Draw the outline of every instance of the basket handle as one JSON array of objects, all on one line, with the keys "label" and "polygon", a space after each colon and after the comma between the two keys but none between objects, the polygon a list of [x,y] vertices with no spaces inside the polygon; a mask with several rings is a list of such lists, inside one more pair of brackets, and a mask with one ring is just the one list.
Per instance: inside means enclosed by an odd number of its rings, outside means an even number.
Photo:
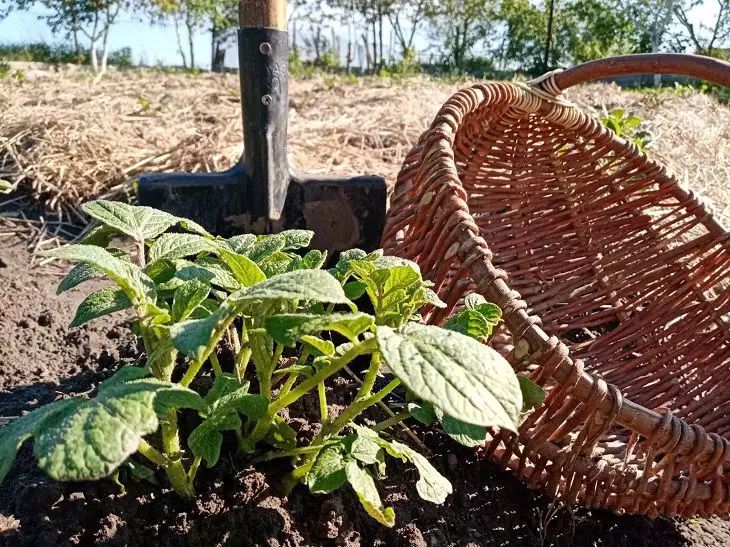
[{"label": "basket handle", "polygon": [[587,81],[609,77],[628,75],[647,74],[676,74],[701,79],[730,88],[730,63],[709,57],[691,54],[667,53],[656,53],[654,54],[635,54],[608,58],[587,62],[565,70],[549,73],[550,77],[538,79],[535,83],[547,91],[558,93],[570,87]]}]

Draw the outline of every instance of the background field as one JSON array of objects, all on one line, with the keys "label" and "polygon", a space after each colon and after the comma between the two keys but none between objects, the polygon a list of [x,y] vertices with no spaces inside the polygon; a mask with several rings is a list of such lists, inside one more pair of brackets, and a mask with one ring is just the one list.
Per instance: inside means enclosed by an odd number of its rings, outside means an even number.
[{"label": "background field", "polygon": [[[99,81],[82,68],[48,69],[28,64],[12,66],[12,72],[0,82],[0,175],[40,202],[46,215],[64,222],[83,222],[77,213],[78,204],[97,196],[118,197],[131,192],[135,177],[146,171],[212,171],[226,169],[241,155],[242,147],[238,76],[231,74],[187,74],[150,70],[112,71]],[[322,174],[367,173],[382,175],[392,184],[405,154],[451,93],[475,80],[440,80],[422,76],[407,78],[318,76],[294,80],[290,84],[289,161],[299,169]],[[568,98],[598,117],[618,107],[643,118],[642,129],[650,133],[649,154],[659,159],[688,186],[707,198],[726,222],[730,213],[730,108],[714,97],[686,87],[644,91],[625,91],[613,84],[595,83],[568,92]]]}]

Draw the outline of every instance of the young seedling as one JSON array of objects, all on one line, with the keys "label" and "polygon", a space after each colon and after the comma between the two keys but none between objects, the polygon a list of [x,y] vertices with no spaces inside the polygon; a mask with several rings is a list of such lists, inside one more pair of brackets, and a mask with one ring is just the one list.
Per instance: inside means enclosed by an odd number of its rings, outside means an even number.
[{"label": "young seedling", "polygon": [[[368,514],[389,527],[395,522],[393,510],[383,505],[373,478],[386,472],[386,456],[412,463],[421,474],[416,489],[424,499],[442,504],[452,485],[421,455],[385,432],[405,418],[434,415],[446,433],[469,446],[485,442],[488,426],[516,430],[524,402],[520,383],[506,360],[483,343],[499,320],[499,309],[476,296],[466,299],[465,307],[441,328],[416,322],[421,306],[444,306],[422,277],[417,266],[406,260],[355,250],[344,252],[331,270],[323,270],[327,255],[317,250],[302,253],[314,234],[299,229],[267,236],[241,235],[226,239],[213,236],[196,223],[154,209],[98,200],[84,206],[87,214],[102,223],[80,243],[45,253],[49,256],[78,263],[60,283],[58,293],[95,278],[108,278],[113,284],[89,294],[78,308],[72,327],[119,310],[131,310],[133,330],[145,345],[145,366],[125,367],[100,385],[95,398],[68,398],[35,410],[0,429],[0,481],[4,479],[20,446],[32,437],[38,465],[57,480],[91,480],[113,475],[122,464],[137,470],[146,468],[129,459],[135,452],[166,473],[170,484],[182,497],[194,497],[194,480],[201,464],[211,467],[219,461],[224,435],[236,436],[240,456],[257,460],[285,457],[292,460],[290,484],[303,483],[314,493],[327,493],[349,483]],[[330,416],[326,396],[326,381],[357,361],[367,363],[360,389],[348,406],[336,416]],[[302,443],[283,417],[286,409],[311,392],[320,399],[320,431],[310,443]],[[357,422],[364,411],[386,399],[395,389],[404,389],[411,401],[407,408],[370,429]],[[200,418],[190,433],[179,431],[178,412],[191,408]],[[202,374],[213,374],[212,386],[202,392],[196,379]],[[218,356],[224,341],[235,355],[223,365]],[[131,243],[132,253],[111,244],[120,239]],[[373,313],[361,312],[355,302],[366,302]]]}]

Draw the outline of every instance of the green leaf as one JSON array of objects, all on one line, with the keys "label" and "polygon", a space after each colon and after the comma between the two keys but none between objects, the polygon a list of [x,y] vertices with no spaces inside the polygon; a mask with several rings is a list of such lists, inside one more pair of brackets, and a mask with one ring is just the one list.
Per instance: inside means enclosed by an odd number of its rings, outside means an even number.
[{"label": "green leaf", "polygon": [[100,383],[100,389],[106,389],[112,386],[144,378],[149,377],[151,372],[149,366],[125,366],[120,368],[109,378]]},{"label": "green leaf", "polygon": [[216,248],[208,238],[195,234],[166,233],[159,236],[154,242],[149,250],[149,261],[154,262],[160,260],[174,260],[197,255],[202,252],[207,251],[214,251]]},{"label": "green leaf", "polygon": [[467,309],[474,309],[483,304],[487,303],[485,297],[478,293],[471,293],[464,298],[464,304]]},{"label": "green leaf", "polygon": [[492,333],[493,326],[482,313],[473,309],[465,309],[450,317],[443,326],[444,329],[450,330],[468,336],[477,340],[481,340],[489,337]]},{"label": "green leaf", "polygon": [[257,239],[255,235],[251,234],[244,234],[240,235],[234,236],[226,240],[229,247],[236,253],[246,255],[251,251]]},{"label": "green leaf", "polygon": [[404,458],[410,461],[418,470],[420,477],[416,485],[417,491],[422,499],[438,504],[442,504],[445,500],[447,496],[453,492],[452,484],[436,470],[425,457],[408,446],[397,441],[391,441],[384,447],[392,456]]},{"label": "green leaf", "polygon": [[378,436],[374,431],[367,429],[374,435],[364,434],[360,428],[356,428],[357,433],[352,441],[351,447],[349,453],[356,459],[366,465],[375,464],[381,465],[383,461],[383,448],[374,440],[373,435]]},{"label": "green leaf", "polygon": [[182,280],[197,279],[215,286],[220,287],[228,291],[233,291],[241,288],[241,284],[236,280],[228,266],[216,258],[209,257],[199,259],[194,263],[185,261],[179,264],[175,277]]},{"label": "green leaf", "polygon": [[245,394],[249,388],[249,381],[240,381],[233,375],[226,372],[215,377],[213,384],[204,399],[207,406],[212,406],[215,401],[242,388]]},{"label": "green leaf", "polygon": [[482,314],[488,322],[495,326],[498,324],[501,319],[501,310],[497,305],[487,302],[483,296],[477,293],[472,293],[465,298],[464,302],[466,309],[474,310]]},{"label": "green leaf", "polygon": [[128,297],[122,290],[115,287],[105,287],[88,295],[79,305],[72,321],[69,327],[77,327],[93,319],[129,308],[132,304]]},{"label": "green leaf", "polygon": [[218,309],[207,317],[202,319],[195,319],[183,321],[171,325],[170,330],[171,339],[174,347],[190,358],[199,359],[202,355],[208,344],[216,328],[235,314],[235,309],[225,301]]},{"label": "green leaf", "polygon": [[100,225],[89,231],[80,242],[81,244],[98,246],[106,248],[114,238],[120,235],[119,231],[108,226]]},{"label": "green leaf", "polygon": [[331,356],[335,354],[335,346],[331,341],[318,338],[316,336],[306,335],[302,335],[301,341],[314,350],[312,354],[316,356],[320,355]]},{"label": "green leaf", "polygon": [[141,379],[128,382],[114,381],[101,384],[98,395],[94,399],[82,401],[76,400],[76,404],[66,406],[43,423],[42,430],[35,435],[34,451],[39,467],[56,480],[93,480],[108,476],[136,450],[142,437],[157,430],[159,423],[155,406],[155,400],[159,393],[174,391],[191,391],[179,386],[153,379]]},{"label": "green leaf", "polygon": [[132,302],[149,300],[154,302],[156,296],[154,282],[143,272],[138,267],[115,256],[103,248],[91,245],[69,245],[43,252],[42,255],[70,261],[87,263],[101,270],[121,287]]},{"label": "green leaf", "polygon": [[296,432],[278,415],[274,417],[274,422],[265,439],[266,443],[280,450],[291,450],[297,446],[297,441]]},{"label": "green leaf", "polygon": [[342,447],[339,443],[322,449],[319,453],[306,477],[306,484],[312,493],[319,494],[328,494],[336,490],[342,486],[347,479],[345,471],[345,459],[342,453]]},{"label": "green leaf", "polygon": [[359,249],[352,249],[341,252],[339,259],[335,267],[329,270],[334,277],[340,281],[343,281],[351,272],[350,263],[355,260],[362,260],[368,256],[366,252]]},{"label": "green leaf", "polygon": [[238,415],[235,411],[229,410],[230,411],[215,414],[214,416],[205,420],[197,427],[193,430],[188,438],[188,444],[193,454],[197,457],[201,457],[208,468],[213,467],[218,461],[223,438],[221,431],[232,430],[238,430],[242,427],[242,423]]},{"label": "green leaf", "polygon": [[279,251],[259,262],[261,269],[267,278],[275,276],[290,270],[291,265],[294,263],[295,259],[285,252]]},{"label": "green leaf", "polygon": [[13,189],[13,185],[8,181],[1,179],[0,180],[0,194],[10,193]]},{"label": "green leaf", "polygon": [[18,451],[24,442],[37,433],[42,427],[45,421],[66,408],[77,404],[76,398],[57,401],[41,407],[14,420],[0,429],[0,485],[11,468]]},{"label": "green leaf", "polygon": [[543,404],[545,397],[545,393],[541,386],[540,386],[525,376],[517,376],[522,394],[523,400],[522,413],[527,412]]},{"label": "green leaf", "polygon": [[270,256],[279,251],[284,250],[286,243],[286,239],[284,235],[280,234],[269,234],[271,235],[259,236],[256,242],[248,254],[249,258],[254,261],[258,262]]},{"label": "green leaf", "polygon": [[156,286],[163,284],[171,280],[174,276],[176,272],[176,266],[174,261],[162,259],[148,264],[144,271],[155,283]]},{"label": "green leaf", "polygon": [[376,311],[376,322],[394,327],[398,327],[405,323],[418,308],[427,301],[423,291],[426,288],[416,265],[407,261],[393,257],[379,257],[374,259],[363,259],[350,262],[350,266],[358,278],[366,284],[366,291]]},{"label": "green leaf", "polygon": [[300,270],[291,272],[287,272],[257,284],[251,287],[242,289],[232,294],[230,298],[233,303],[240,304],[256,301],[305,300],[313,300],[319,302],[332,303],[351,304],[337,280],[328,273],[320,270]]},{"label": "green leaf", "polygon": [[426,303],[430,304],[438,308],[444,308],[448,305],[441,300],[436,292],[426,286],[423,290],[423,295]]},{"label": "green leaf", "polygon": [[346,478],[353,488],[362,506],[370,516],[382,524],[388,527],[393,527],[395,522],[395,514],[392,507],[385,507],[382,502],[374,481],[370,473],[365,469],[361,469],[355,461],[349,461],[345,467]]},{"label": "green leaf", "polygon": [[303,269],[318,269],[322,268],[326,261],[327,255],[327,251],[323,252],[318,250],[311,250],[302,257],[294,259],[289,265],[288,270],[291,271]]},{"label": "green leaf", "polygon": [[212,416],[218,413],[234,410],[252,420],[257,420],[263,418],[267,412],[269,401],[264,397],[260,395],[247,393],[248,387],[247,385],[229,393],[221,396],[214,401],[209,406],[207,412]]},{"label": "green leaf", "polygon": [[428,426],[433,424],[437,419],[433,405],[427,402],[419,401],[417,402],[409,402],[407,405],[407,409],[413,417],[423,424]]},{"label": "green leaf", "polygon": [[134,206],[121,202],[102,200],[98,200],[86,204],[82,207],[85,213],[106,225],[130,236],[139,241],[155,238],[181,220],[177,217],[168,213],[144,206]]},{"label": "green leaf", "polygon": [[281,233],[285,240],[284,250],[295,250],[309,246],[314,235],[314,232],[309,230],[295,229],[287,230]]},{"label": "green leaf", "polygon": [[193,409],[199,411],[205,407],[205,401],[199,394],[192,390],[179,386],[173,384],[174,388],[160,390],[156,396],[153,407],[156,413],[161,416],[166,414],[169,410],[178,409]]},{"label": "green leaf", "polygon": [[268,334],[278,342],[291,347],[295,346],[296,342],[306,335],[318,335],[323,331],[335,331],[351,340],[356,339],[358,335],[370,328],[374,323],[374,317],[363,313],[335,313],[325,315],[303,314],[280,314],[267,317],[265,324]]},{"label": "green leaf", "polygon": [[351,300],[356,300],[363,296],[366,292],[367,286],[364,282],[360,281],[352,281],[344,284],[344,291],[347,297]]},{"label": "green leaf", "polygon": [[157,484],[154,471],[148,466],[132,460],[129,460],[124,463],[124,467],[128,470],[130,476],[136,483],[144,480],[153,484]]},{"label": "green leaf", "polygon": [[[75,287],[84,282],[92,279],[104,277],[106,274],[102,269],[90,264],[82,262],[74,266],[59,284],[56,290],[56,294],[60,294]],[[106,250],[114,256],[127,262],[130,262],[128,255],[119,249],[110,248]]]},{"label": "green leaf", "polygon": [[185,281],[174,293],[172,308],[172,317],[175,322],[187,319],[194,310],[199,305],[207,298],[211,288],[203,282],[196,279]]},{"label": "green leaf", "polygon": [[436,416],[440,422],[445,433],[460,444],[469,447],[474,447],[483,445],[486,441],[487,435],[487,428],[483,426],[473,425],[456,419],[443,413],[440,409],[435,409]]},{"label": "green leaf", "polygon": [[205,228],[196,222],[191,220],[182,218],[178,218],[178,225],[185,231],[194,233],[205,237],[211,240],[213,237]]},{"label": "green leaf", "polygon": [[454,418],[477,425],[502,427],[513,431],[517,429],[522,400],[519,384],[509,363],[496,351],[466,336],[436,327],[410,323],[399,333],[385,326],[380,326],[375,334],[383,359],[397,377],[420,398],[433,404]]},{"label": "green leaf", "polygon": [[244,287],[249,287],[266,280],[266,276],[259,266],[252,260],[245,256],[221,248],[219,252],[222,259],[230,269],[237,281]]}]

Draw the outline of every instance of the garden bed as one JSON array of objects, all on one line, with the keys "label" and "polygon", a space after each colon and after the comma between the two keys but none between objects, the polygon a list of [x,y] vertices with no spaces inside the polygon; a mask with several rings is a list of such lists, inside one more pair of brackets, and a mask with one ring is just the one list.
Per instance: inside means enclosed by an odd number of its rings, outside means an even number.
[{"label": "garden bed", "polygon": [[[226,544],[245,545],[486,545],[497,544],[532,545],[550,544],[569,545],[713,545],[730,543],[730,527],[718,519],[681,522],[661,518],[653,521],[640,517],[619,517],[603,511],[569,510],[530,490],[470,449],[460,447],[442,434],[425,429],[415,431],[433,453],[431,460],[453,484],[454,492],[441,507],[421,500],[414,489],[414,470],[394,462],[380,488],[384,502],[394,507],[397,517],[395,528],[384,528],[366,515],[350,490],[315,496],[298,486],[288,498],[279,497],[278,485],[287,467],[274,462],[251,467],[224,449],[223,465],[197,475],[198,499],[192,502],[183,501],[166,487],[163,475],[156,476],[157,485],[134,481],[122,474],[125,493],[111,479],[93,483],[54,483],[34,467],[29,446],[25,446],[0,491],[0,544],[60,545],[65,544],[200,545]],[[73,330],[67,327],[85,290],[55,295],[55,287],[67,268],[54,265],[30,267],[31,255],[21,241],[3,237],[0,252],[0,333],[0,422],[66,395],[90,392],[122,363],[133,362],[140,353],[120,315],[113,315]],[[333,413],[342,408],[337,403],[351,398],[357,386],[345,376],[334,382],[329,399]],[[317,414],[317,400],[304,398],[301,415]],[[290,423],[304,437],[311,427],[305,419]]]}]

